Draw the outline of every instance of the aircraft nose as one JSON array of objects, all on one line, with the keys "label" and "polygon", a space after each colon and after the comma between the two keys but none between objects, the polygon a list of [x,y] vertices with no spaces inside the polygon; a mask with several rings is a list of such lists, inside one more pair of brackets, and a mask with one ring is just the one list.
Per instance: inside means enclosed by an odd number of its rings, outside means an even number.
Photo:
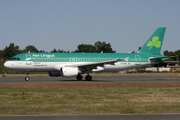
[{"label": "aircraft nose", "polygon": [[5,69],[6,68],[10,68],[11,65],[10,64],[7,60],[4,64]]}]

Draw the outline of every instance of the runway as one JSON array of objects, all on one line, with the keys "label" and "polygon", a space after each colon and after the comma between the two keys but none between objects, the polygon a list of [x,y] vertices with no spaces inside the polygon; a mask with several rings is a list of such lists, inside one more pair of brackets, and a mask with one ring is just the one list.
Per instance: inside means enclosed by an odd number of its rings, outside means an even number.
[{"label": "runway", "polygon": [[87,81],[83,80],[81,81],[77,81],[76,78],[70,78],[54,77],[41,77],[37,78],[33,77],[29,79],[31,80],[28,81],[25,81],[24,78],[20,77],[22,78],[9,78],[3,77],[5,78],[1,77],[0,80],[0,84],[3,83],[53,83],[70,82],[87,82],[85,83],[90,82],[180,82],[180,77],[178,76],[172,76],[170,77],[115,77],[107,78],[109,77],[99,78],[101,77],[96,78],[96,77],[91,81]]},{"label": "runway", "polygon": [[77,115],[61,116],[0,116],[0,119],[3,120],[13,120],[11,119],[16,120],[179,120],[180,116],[180,114],[175,114],[165,115],[161,114],[163,115]]}]

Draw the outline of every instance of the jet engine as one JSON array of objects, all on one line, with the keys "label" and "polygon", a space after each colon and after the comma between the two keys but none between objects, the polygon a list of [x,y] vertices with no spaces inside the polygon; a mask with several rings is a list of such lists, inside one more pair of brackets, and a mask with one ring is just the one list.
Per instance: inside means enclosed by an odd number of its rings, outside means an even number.
[{"label": "jet engine", "polygon": [[63,67],[60,69],[60,73],[62,77],[73,77],[78,75],[79,71],[80,70],[76,67]]},{"label": "jet engine", "polygon": [[50,71],[49,74],[49,76],[53,77],[57,77],[61,76],[60,72],[58,71]]}]

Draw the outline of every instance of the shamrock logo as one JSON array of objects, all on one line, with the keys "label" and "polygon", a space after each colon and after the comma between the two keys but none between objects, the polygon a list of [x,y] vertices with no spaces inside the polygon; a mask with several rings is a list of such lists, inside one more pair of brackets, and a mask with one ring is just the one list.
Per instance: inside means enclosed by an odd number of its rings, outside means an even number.
[{"label": "shamrock logo", "polygon": [[158,36],[154,36],[152,39],[152,41],[149,41],[147,45],[147,47],[150,47],[150,49],[154,46],[157,48],[161,47],[161,41],[157,41],[159,40],[159,37]]}]

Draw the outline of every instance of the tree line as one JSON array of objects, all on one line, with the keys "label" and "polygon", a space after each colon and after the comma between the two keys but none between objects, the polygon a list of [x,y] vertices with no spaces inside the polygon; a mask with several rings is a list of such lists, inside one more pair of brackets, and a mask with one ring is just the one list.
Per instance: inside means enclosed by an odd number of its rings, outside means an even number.
[{"label": "tree line", "polygon": [[177,50],[173,52],[174,51],[170,51],[166,50],[163,52],[164,55],[169,57],[169,61],[180,61],[180,50]]},{"label": "tree line", "polygon": [[[97,42],[93,45],[89,44],[80,44],[77,46],[77,50],[72,51],[70,52],[71,51],[66,51],[59,49],[55,49],[55,48],[51,51],[49,52],[54,53],[83,53],[81,52],[88,53],[101,53],[99,52],[108,53],[115,53],[116,51],[112,49],[111,44],[109,43],[99,41]],[[13,56],[21,53],[26,53],[30,51],[31,52],[45,52],[45,50],[38,50],[35,46],[31,45],[26,46],[23,50],[19,49],[19,46],[15,45],[14,43],[10,43],[10,45],[5,47],[4,49],[0,50],[0,60],[3,61],[11,59]]]}]

